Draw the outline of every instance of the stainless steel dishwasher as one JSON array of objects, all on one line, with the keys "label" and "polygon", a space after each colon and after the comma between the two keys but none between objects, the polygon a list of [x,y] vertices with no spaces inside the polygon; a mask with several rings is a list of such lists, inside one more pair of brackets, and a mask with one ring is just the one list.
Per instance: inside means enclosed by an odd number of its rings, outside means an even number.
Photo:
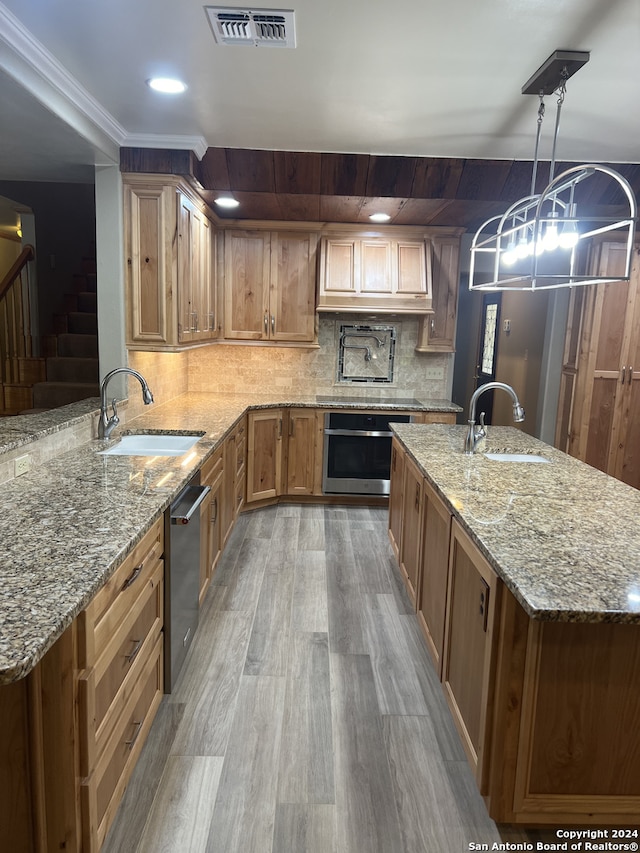
[{"label": "stainless steel dishwasher", "polygon": [[174,501],[165,517],[165,537],[170,546],[165,551],[165,587],[164,610],[165,637],[164,656],[164,693],[170,693],[175,685],[198,624],[200,572],[200,505],[210,490],[208,486],[199,486],[200,476],[198,472]]}]

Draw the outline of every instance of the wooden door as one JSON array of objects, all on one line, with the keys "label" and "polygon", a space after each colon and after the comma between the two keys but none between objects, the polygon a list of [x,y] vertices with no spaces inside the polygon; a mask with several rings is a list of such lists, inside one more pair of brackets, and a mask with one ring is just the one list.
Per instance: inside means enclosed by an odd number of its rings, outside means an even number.
[{"label": "wooden door", "polygon": [[410,458],[406,457],[404,463],[403,506],[402,515],[402,531],[400,567],[410,599],[416,605],[421,544],[422,514],[422,487],[423,477],[417,466]]},{"label": "wooden door", "polygon": [[425,240],[399,240],[393,242],[395,261],[397,268],[397,285],[396,290],[397,294],[418,295],[427,295],[429,291],[429,283],[430,279],[427,275],[427,251],[430,251],[430,244],[426,244]]},{"label": "wooden door", "polygon": [[392,445],[390,487],[389,504],[389,537],[392,548],[398,562],[400,564],[400,551],[402,539],[402,521],[404,477],[404,463],[405,455],[397,439],[393,437]]},{"label": "wooden door", "polygon": [[470,763],[475,771],[480,790],[484,793],[487,768],[484,758],[489,755],[490,703],[493,687],[495,663],[497,599],[501,590],[497,576],[455,519],[452,523],[449,570],[448,598],[442,676],[443,688]]},{"label": "wooden door", "polygon": [[356,291],[360,273],[359,243],[354,238],[344,237],[323,238],[322,258],[323,270],[320,293],[321,301],[324,294],[328,296],[353,296]]},{"label": "wooden door", "polygon": [[441,676],[445,624],[449,549],[452,517],[448,509],[429,484],[425,481],[423,487],[423,515],[422,538],[417,615],[429,650],[433,658],[437,673]]},{"label": "wooden door", "polygon": [[192,310],[195,316],[195,330],[192,336],[192,340],[203,341],[212,339],[215,328],[215,300],[214,283],[212,273],[212,231],[209,221],[202,212],[194,208],[191,219],[192,237],[192,268],[191,291]]},{"label": "wooden door", "polygon": [[268,410],[250,412],[248,418],[247,488],[247,502],[276,497],[282,492],[282,452],[283,418],[284,413],[282,409],[270,409]]},{"label": "wooden door", "polygon": [[315,457],[316,449],[317,417],[314,409],[290,409],[288,413],[286,466],[286,495],[314,495],[316,463]]},{"label": "wooden door", "polygon": [[313,342],[315,335],[315,310],[317,235],[297,232],[285,233],[274,232],[271,236],[271,261],[269,315],[269,336],[271,340],[286,341]]},{"label": "wooden door", "polygon": [[269,338],[270,321],[269,310],[270,256],[270,233],[261,231],[227,231],[225,235],[225,337],[230,339],[253,340],[265,340]]}]

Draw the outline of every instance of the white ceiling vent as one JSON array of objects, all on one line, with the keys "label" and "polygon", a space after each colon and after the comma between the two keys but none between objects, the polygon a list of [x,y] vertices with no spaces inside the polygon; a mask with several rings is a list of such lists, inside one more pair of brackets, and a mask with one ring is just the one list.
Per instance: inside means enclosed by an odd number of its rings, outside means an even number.
[{"label": "white ceiling vent", "polygon": [[295,48],[294,11],[288,10],[256,9],[252,10],[224,7],[205,6],[215,40],[220,44]]}]

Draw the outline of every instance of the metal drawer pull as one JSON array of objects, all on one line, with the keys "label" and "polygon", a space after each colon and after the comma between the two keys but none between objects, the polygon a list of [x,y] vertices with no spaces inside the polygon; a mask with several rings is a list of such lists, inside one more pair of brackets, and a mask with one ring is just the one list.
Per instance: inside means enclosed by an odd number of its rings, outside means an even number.
[{"label": "metal drawer pull", "polygon": [[133,641],[134,645],[130,653],[125,655],[124,656],[130,666],[137,656],[143,644],[143,639]]},{"label": "metal drawer pull", "polygon": [[125,741],[125,745],[127,746],[129,750],[132,750],[137,740],[142,728],[143,721],[132,721],[132,724],[136,729],[133,736],[131,740]]},{"label": "metal drawer pull", "polygon": [[218,514],[218,499],[219,498],[215,497],[211,505],[213,510],[211,518],[211,523],[214,524],[217,522]]},{"label": "metal drawer pull", "polygon": [[136,566],[131,574],[125,581],[121,589],[123,591],[130,587],[137,579],[142,571],[145,564],[142,563]]},{"label": "metal drawer pull", "polygon": [[268,316],[265,312],[264,319],[264,331],[265,335],[268,335]]},{"label": "metal drawer pull", "polygon": [[625,378],[626,366],[623,366],[622,370],[621,383],[622,384],[624,385],[625,381]]},{"label": "metal drawer pull", "polygon": [[630,386],[631,385],[633,377],[633,366],[629,366],[629,376],[628,380]]},{"label": "metal drawer pull", "polygon": [[276,333],[275,332],[275,315],[272,314],[271,317],[271,324],[272,334]]}]

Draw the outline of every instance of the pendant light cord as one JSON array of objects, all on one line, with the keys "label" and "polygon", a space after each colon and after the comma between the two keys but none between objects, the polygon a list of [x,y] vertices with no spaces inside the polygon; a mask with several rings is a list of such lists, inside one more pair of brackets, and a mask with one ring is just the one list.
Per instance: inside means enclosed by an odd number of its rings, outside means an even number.
[{"label": "pendant light cord", "polygon": [[556,156],[556,147],[559,129],[560,117],[566,91],[566,82],[568,78],[568,72],[565,66],[561,73],[559,86],[557,90],[558,96],[556,111],[556,116],[551,159],[550,166],[549,179],[548,183],[551,183],[554,177]]},{"label": "pendant light cord", "polygon": [[545,112],[544,93],[541,89],[539,96],[540,100],[537,117],[537,127],[532,174],[531,189],[530,195],[533,196],[535,193],[535,189],[537,173],[539,144],[541,135],[542,124]]}]

